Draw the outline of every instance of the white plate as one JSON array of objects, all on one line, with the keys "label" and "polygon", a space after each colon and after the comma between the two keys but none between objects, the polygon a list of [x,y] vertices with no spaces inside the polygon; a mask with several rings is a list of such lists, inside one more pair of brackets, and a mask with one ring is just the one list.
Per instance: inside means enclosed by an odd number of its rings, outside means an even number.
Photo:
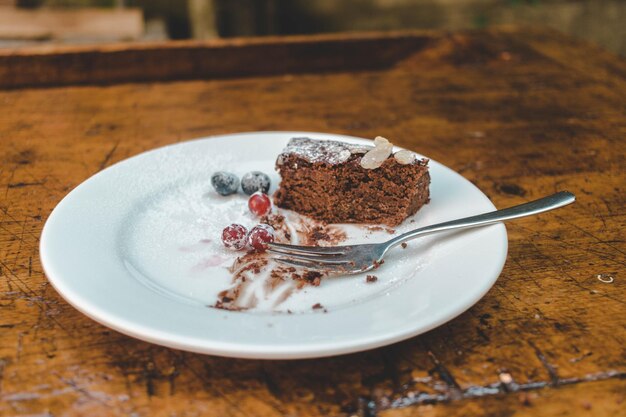
[{"label": "white plate", "polygon": [[[371,349],[415,336],[450,320],[477,302],[495,282],[504,264],[507,251],[507,232],[502,224],[467,231],[429,236],[412,242],[406,249],[396,248],[376,272],[379,281],[366,284],[364,274],[323,280],[319,287],[305,287],[277,306],[266,300],[253,310],[238,312],[212,308],[218,292],[229,287],[231,277],[227,270],[236,254],[223,249],[219,240],[222,228],[235,221],[251,226],[255,221],[247,212],[245,195],[220,197],[210,187],[210,174],[219,169],[241,174],[256,169],[271,174],[274,189],[279,178],[273,169],[276,157],[290,137],[299,136],[363,143],[362,139],[337,135],[303,132],[257,132],[214,137],[186,142],[152,150],[114,165],[82,183],[60,202],[46,222],[41,239],[41,261],[50,282],[71,305],[98,322],[133,337],[175,348],[210,354],[246,358],[289,359],[327,356]],[[435,161],[431,161],[431,202],[396,230],[401,232],[424,225],[494,210],[488,198],[466,179]],[[375,232],[347,225],[348,242],[380,241],[392,237],[386,232]],[[327,310],[310,308],[320,302]]]}]

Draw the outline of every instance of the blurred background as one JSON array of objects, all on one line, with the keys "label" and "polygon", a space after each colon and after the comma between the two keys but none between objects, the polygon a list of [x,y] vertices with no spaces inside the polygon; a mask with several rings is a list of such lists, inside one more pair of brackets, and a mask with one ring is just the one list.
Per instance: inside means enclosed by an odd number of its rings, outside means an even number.
[{"label": "blurred background", "polygon": [[412,29],[437,29],[450,30],[484,28],[503,25],[540,26],[549,27],[570,35],[593,42],[626,57],[626,0],[177,0],[0,0],[0,47],[16,47],[50,43],[63,44],[121,42],[141,42],[174,39],[210,39],[228,37],[326,33],[331,32]]}]

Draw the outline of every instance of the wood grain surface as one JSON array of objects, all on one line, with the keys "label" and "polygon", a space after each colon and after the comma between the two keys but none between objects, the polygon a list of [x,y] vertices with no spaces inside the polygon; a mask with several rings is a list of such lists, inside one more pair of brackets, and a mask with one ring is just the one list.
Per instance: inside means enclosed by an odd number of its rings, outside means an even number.
[{"label": "wood grain surface", "polygon": [[[352,43],[364,42],[349,63],[342,55],[346,40],[343,36],[304,39],[252,41],[242,46],[222,45],[231,68],[250,63],[249,53],[258,58],[287,48],[300,59],[268,69],[267,62],[229,74],[180,73],[180,62],[141,83],[137,67],[128,69],[126,78],[114,75],[107,82],[107,70],[87,77],[73,72],[89,67],[94,51],[83,51],[74,57],[67,76],[30,84],[15,75],[15,83],[0,79],[0,192],[0,416],[362,416],[617,416],[626,412],[626,248],[625,242],[626,202],[626,63],[612,54],[548,31],[505,29],[451,34],[404,34],[395,50],[393,38],[375,35],[348,37]],[[260,361],[219,358],[173,350],[132,339],[95,323],[65,303],[45,279],[38,256],[39,235],[47,216],[64,195],[88,177],[114,163],[148,149],[206,135],[257,130],[300,130],[341,133],[371,138],[380,134],[449,166],[475,183],[501,208],[561,190],[573,191],[579,199],[573,206],[508,224],[509,256],[502,275],[486,296],[462,316],[422,336],[372,351],[326,359],[295,361]],[[42,62],[19,53],[39,65],[35,73],[57,72],[66,53],[49,51]],[[0,57],[0,74],[15,74],[15,58]],[[176,77],[201,79],[174,82]]]}]

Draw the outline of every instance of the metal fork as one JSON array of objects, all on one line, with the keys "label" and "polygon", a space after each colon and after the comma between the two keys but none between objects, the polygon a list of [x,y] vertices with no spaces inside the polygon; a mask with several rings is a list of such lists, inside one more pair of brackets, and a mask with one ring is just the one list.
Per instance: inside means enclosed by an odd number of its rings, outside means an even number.
[{"label": "metal fork", "polygon": [[288,265],[302,267],[309,269],[332,273],[353,274],[364,272],[376,268],[383,262],[383,258],[390,249],[412,239],[429,234],[445,231],[477,227],[537,214],[564,206],[575,201],[575,197],[571,192],[562,191],[549,196],[523,204],[504,209],[428,226],[407,232],[382,243],[327,247],[300,246],[274,243],[269,244],[268,252],[276,257],[277,261]]}]

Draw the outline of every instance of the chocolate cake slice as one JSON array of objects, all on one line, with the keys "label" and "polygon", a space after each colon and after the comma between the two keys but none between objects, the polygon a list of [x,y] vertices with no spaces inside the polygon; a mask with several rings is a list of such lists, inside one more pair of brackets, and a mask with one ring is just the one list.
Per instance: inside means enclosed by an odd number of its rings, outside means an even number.
[{"label": "chocolate cake slice", "polygon": [[392,145],[383,138],[376,138],[376,147],[350,144],[344,142],[303,138],[292,138],[277,159],[276,167],[281,177],[280,185],[274,196],[274,204],[329,223],[369,223],[395,226],[414,213],[429,201],[429,186],[428,159],[415,159],[415,155],[405,150],[391,154]]}]

